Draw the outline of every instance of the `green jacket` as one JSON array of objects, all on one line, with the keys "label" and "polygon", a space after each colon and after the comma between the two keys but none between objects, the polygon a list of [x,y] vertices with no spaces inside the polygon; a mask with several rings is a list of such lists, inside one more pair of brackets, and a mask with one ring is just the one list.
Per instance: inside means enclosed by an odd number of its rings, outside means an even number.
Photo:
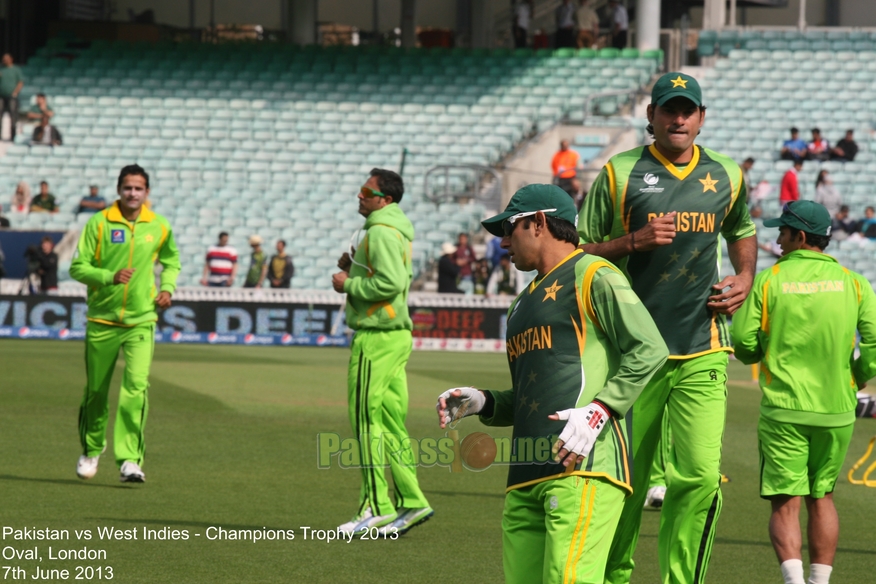
[{"label": "green jacket", "polygon": [[[744,363],[761,362],[760,383],[763,394],[761,414],[776,421],[826,427],[842,426],[854,423],[857,385],[876,376],[876,297],[870,284],[864,277],[843,267],[832,256],[812,251],[798,250],[785,255],[772,268],[757,274],[750,295],[734,317],[731,328],[736,357]],[[856,330],[860,332],[860,358],[854,359]]]},{"label": "green jacket", "polygon": [[[170,224],[165,218],[144,207],[133,225],[122,216],[117,202],[104,210],[94,214],[83,230],[70,270],[72,277],[88,286],[88,320],[110,325],[128,327],[147,322],[158,321],[155,306],[156,289],[153,267],[157,259],[162,265],[160,290],[174,293],[180,268],[179,253],[174,240]],[[136,270],[127,285],[114,285],[113,280],[116,271],[132,268]]]},{"label": "green jacket", "polygon": [[346,307],[346,322],[351,329],[394,330],[412,330],[412,322],[409,315],[407,300],[413,276],[412,261],[412,244],[414,229],[410,221],[397,204],[392,203],[381,209],[373,212],[367,217],[364,227],[366,234],[356,250],[348,279],[344,282],[344,290],[348,295]]}]

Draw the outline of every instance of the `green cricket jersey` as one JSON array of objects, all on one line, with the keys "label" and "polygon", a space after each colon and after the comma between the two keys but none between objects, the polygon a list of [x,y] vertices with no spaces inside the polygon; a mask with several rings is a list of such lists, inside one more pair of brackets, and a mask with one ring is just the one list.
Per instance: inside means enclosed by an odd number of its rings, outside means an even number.
[{"label": "green cricket jersey", "polygon": [[348,279],[344,282],[344,290],[347,294],[346,323],[353,330],[367,329],[386,330],[413,330],[412,321],[409,315],[407,300],[413,276],[412,261],[412,243],[414,235],[413,225],[398,205],[393,203],[373,212],[367,217],[364,228],[368,231],[355,252]]},{"label": "green cricket jersey", "polygon": [[[154,302],[157,294],[155,286],[154,265],[157,259],[164,268],[160,277],[160,290],[174,293],[180,268],[179,253],[174,240],[170,224],[164,218],[144,206],[135,222],[131,223],[123,217],[117,203],[93,215],[83,230],[70,270],[72,277],[88,286],[88,320],[110,325],[128,327],[147,322],[158,321]],[[113,285],[115,272],[133,267],[135,271],[128,284]]]},{"label": "green cricket jersey", "polygon": [[[876,296],[866,278],[843,267],[833,257],[813,251],[799,250],[785,255],[770,269],[763,271],[756,276],[750,296],[733,318],[732,332],[737,358],[745,363],[761,362],[760,385],[763,392],[761,412],[764,417],[777,421],[827,427],[838,427],[854,423],[857,385],[876,376]],[[856,330],[860,332],[860,358],[854,359]]]},{"label": "green cricket jersey", "polygon": [[710,287],[719,281],[720,248],[719,233],[730,243],[755,235],[755,227],[749,216],[746,203],[747,196],[740,167],[731,158],[695,145],[692,160],[683,168],[675,167],[652,146],[632,149],[612,157],[593,183],[580,212],[578,229],[584,243],[597,243],[617,238],[643,227],[655,218],[676,210],[676,236],[672,244],[659,247],[652,251],[633,253],[618,264],[630,279],[633,288],[648,309],[669,348],[671,358],[688,358],[715,351],[732,351],[725,315],[716,315],[707,308],[708,297],[715,293]]},{"label": "green cricket jersey", "polygon": [[[665,362],[668,352],[651,317],[626,280],[615,267],[601,258],[576,250],[551,271],[520,294],[508,310],[506,349],[513,382],[512,390],[492,391],[494,407],[491,417],[480,416],[483,423],[495,426],[513,425],[512,454],[507,485],[509,490],[568,475],[596,476],[604,478],[631,492],[630,417],[624,417],[651,377]],[[552,460],[551,447],[565,426],[566,421],[550,421],[547,416],[560,410],[584,406],[596,399],[618,414],[604,428],[589,456],[580,465],[567,469]]]}]

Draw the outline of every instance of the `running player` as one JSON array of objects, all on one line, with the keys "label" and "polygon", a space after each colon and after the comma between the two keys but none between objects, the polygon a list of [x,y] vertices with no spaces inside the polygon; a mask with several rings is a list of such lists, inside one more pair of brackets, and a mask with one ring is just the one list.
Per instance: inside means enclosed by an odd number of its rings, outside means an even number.
[{"label": "running player", "polygon": [[[830,240],[831,216],[825,207],[811,201],[799,201],[786,204],[781,217],[764,221],[764,226],[781,229],[777,242],[784,253],[775,266],[757,275],[751,295],[733,319],[732,332],[737,358],[744,363],[761,363],[759,381],[763,393],[758,430],[760,460],[761,496],[771,501],[770,536],[786,584],[805,584],[801,554],[802,536],[799,521],[801,497],[805,498],[809,515],[808,544],[810,563],[809,584],[828,584],[839,535],[839,523],[832,494],[851,440],[857,403],[856,390],[876,375],[876,296],[866,278],[839,265],[835,259],[823,253]],[[853,358],[856,330],[860,332],[860,358]]]},{"label": "running player", "polygon": [[[652,462],[660,434],[664,408],[674,435],[687,437],[673,442],[658,541],[662,583],[698,584],[704,580],[721,505],[720,460],[726,401],[726,369],[731,346],[725,318],[739,308],[749,293],[755,270],[757,248],[754,226],[747,211],[745,187],[740,167],[730,158],[693,144],[706,118],[700,88],[694,77],[675,72],[663,76],[655,83],[647,113],[654,144],[614,155],[596,178],[581,209],[579,227],[585,251],[615,261],[627,274],[634,290],[651,313],[670,351],[669,361],[654,377],[633,410],[634,493],[627,501],[607,566],[606,583],[621,584],[629,583]],[[721,234],[727,240],[730,258],[736,273],[721,279],[718,272]]]},{"label": "running player", "polygon": [[[77,475],[84,479],[92,478],[98,470],[99,457],[105,449],[108,417],[108,391],[120,349],[124,352],[125,364],[114,430],[114,454],[122,482],[145,482],[142,467],[145,449],[144,430],[148,409],[147,394],[157,318],[157,309],[169,308],[180,269],[179,253],[168,220],[143,206],[149,194],[149,176],[143,168],[132,164],[122,169],[117,183],[118,201],[92,217],[85,226],[70,271],[72,277],[88,286],[86,338],[86,366],[87,382],[79,416],[79,430],[83,453],[77,462]],[[153,269],[156,259],[161,263],[160,290],[156,290]]]},{"label": "running player", "polygon": [[668,351],[651,317],[619,271],[610,263],[577,249],[576,205],[564,191],[555,185],[530,185],[517,191],[504,212],[483,222],[484,228],[501,239],[516,267],[523,271],[537,270],[539,276],[511,303],[507,325],[507,354],[514,387],[506,391],[481,391],[470,387],[450,389],[439,396],[437,407],[441,427],[462,416],[479,413],[481,422],[493,426],[513,426],[514,462],[509,470],[503,519],[503,549],[505,578],[507,583],[561,582],[602,583],[608,550],[626,497],[632,492],[628,437],[629,419],[623,418],[652,375],[664,364]]}]

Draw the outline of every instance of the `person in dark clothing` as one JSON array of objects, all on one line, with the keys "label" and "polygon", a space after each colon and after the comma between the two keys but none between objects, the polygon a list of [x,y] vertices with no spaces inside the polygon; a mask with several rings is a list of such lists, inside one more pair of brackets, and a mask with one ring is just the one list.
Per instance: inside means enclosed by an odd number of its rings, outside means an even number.
[{"label": "person in dark clothing", "polygon": [[277,254],[273,255],[268,265],[268,276],[272,288],[291,288],[291,280],[294,274],[294,266],[291,257],[287,255],[285,251],[286,243],[284,240],[278,240],[276,244]]},{"label": "person in dark clothing", "polygon": [[453,244],[445,243],[442,247],[442,256],[439,261],[438,270],[438,293],[464,293],[457,286],[457,279],[461,268],[455,254],[457,248]]},{"label": "person in dark clothing", "polygon": [[846,131],[845,137],[837,142],[835,146],[831,149],[830,154],[831,159],[843,161],[853,161],[859,150],[858,146],[853,137],[854,131],[850,129]]},{"label": "person in dark clothing", "polygon": [[36,272],[40,278],[40,289],[42,293],[57,289],[58,285],[58,277],[57,273],[58,267],[58,257],[54,251],[54,243],[50,236],[44,236],[41,242],[40,248],[36,254],[35,259],[38,264]]}]

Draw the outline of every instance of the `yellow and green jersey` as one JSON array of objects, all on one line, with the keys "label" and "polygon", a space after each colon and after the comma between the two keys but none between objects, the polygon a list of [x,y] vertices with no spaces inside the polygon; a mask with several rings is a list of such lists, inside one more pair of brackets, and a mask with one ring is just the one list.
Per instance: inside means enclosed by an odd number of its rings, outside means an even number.
[{"label": "yellow and green jersey", "polygon": [[[165,218],[144,207],[135,222],[131,223],[123,217],[117,203],[95,214],[85,226],[70,268],[70,276],[88,286],[88,320],[110,325],[128,327],[147,322],[158,321],[155,307],[156,287],[153,267],[157,260],[163,267],[160,278],[160,290],[174,293],[180,268],[179,253],[175,243],[170,225]],[[114,274],[120,269],[136,269],[128,284],[113,285]]]},{"label": "yellow and green jersey", "polygon": [[741,169],[731,158],[695,145],[692,160],[682,168],[671,163],[652,146],[632,149],[612,157],[600,173],[590,189],[580,212],[578,230],[584,243],[597,243],[617,238],[642,228],[653,219],[676,211],[676,237],[672,243],[647,252],[633,253],[618,263],[652,316],[670,351],[670,358],[688,358],[715,351],[732,351],[725,317],[707,309],[708,297],[716,293],[711,287],[720,280],[720,234],[730,243],[755,235],[755,227],[749,215],[746,203],[747,195]]},{"label": "yellow and green jersey", "polygon": [[[651,317],[626,280],[615,267],[601,258],[577,250],[542,278],[533,282],[517,298],[508,311],[506,349],[513,385],[511,390],[490,392],[494,403],[492,414],[480,420],[488,426],[513,426],[508,486],[510,490],[569,475],[601,476],[631,493],[630,418],[625,416],[651,377],[665,362],[668,352]],[[560,410],[585,406],[595,400],[602,402],[615,414],[603,430],[592,451],[582,464],[566,469],[552,460],[550,449],[567,422],[549,420],[548,416]]]},{"label": "yellow and green jersey", "polygon": [[[759,383],[763,392],[761,412],[764,417],[777,421],[824,427],[836,427],[852,424],[855,419],[857,383],[865,383],[876,375],[876,296],[866,278],[841,266],[835,259],[825,254],[806,250],[798,250],[785,255],[771,268],[756,275],[750,296],[733,318],[732,331],[737,358],[745,363],[761,362]],[[855,359],[856,330],[860,332],[860,356]]]}]

